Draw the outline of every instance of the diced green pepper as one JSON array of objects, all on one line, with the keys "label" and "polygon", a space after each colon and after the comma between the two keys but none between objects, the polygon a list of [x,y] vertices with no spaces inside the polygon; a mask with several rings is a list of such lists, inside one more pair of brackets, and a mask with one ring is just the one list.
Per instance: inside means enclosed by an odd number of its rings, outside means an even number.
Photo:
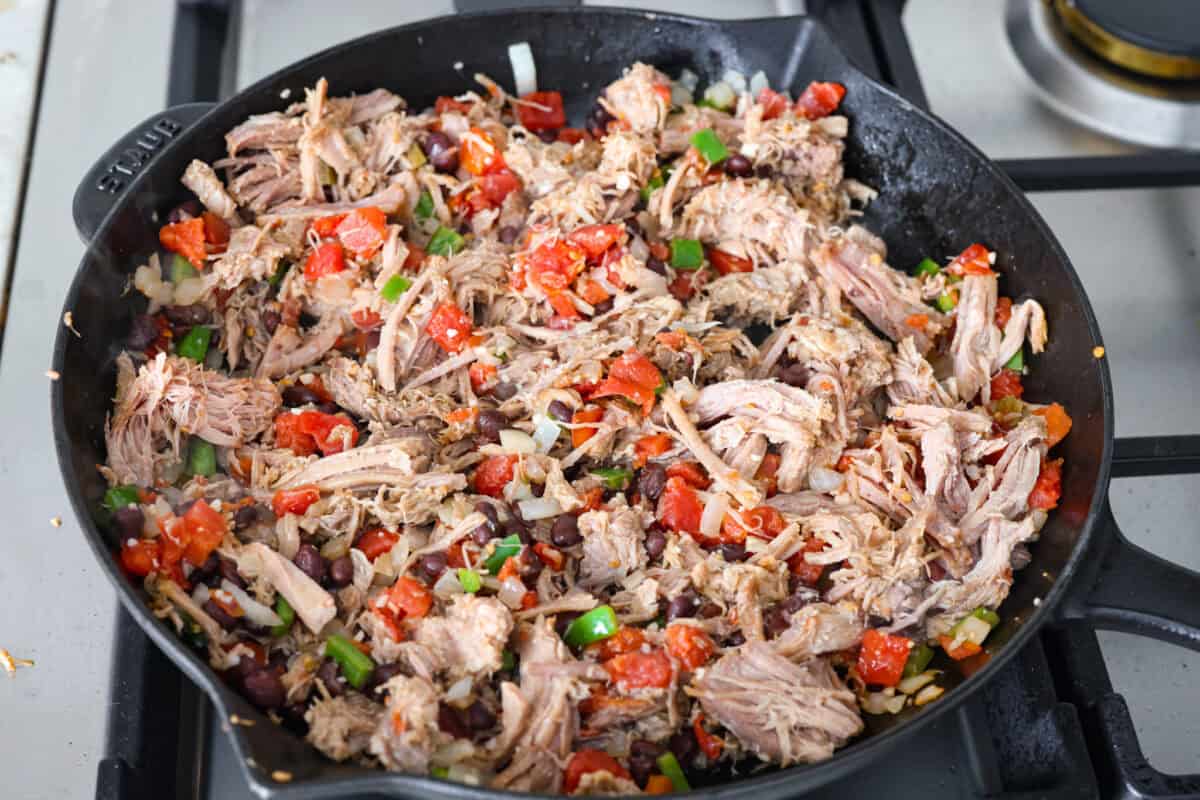
[{"label": "diced green pepper", "polygon": [[441,766],[434,766],[429,770],[432,777],[443,779],[447,779],[449,773],[447,767]]},{"label": "diced green pepper", "polygon": [[428,254],[450,257],[463,248],[465,244],[464,237],[457,232],[440,225],[428,244],[427,250]]},{"label": "diced green pepper", "polygon": [[674,269],[691,270],[697,270],[702,266],[704,257],[702,244],[697,240],[693,239],[672,239],[670,245],[670,264]]},{"label": "diced green pepper", "polygon": [[414,210],[415,216],[419,219],[428,219],[434,214],[434,204],[430,193],[426,191],[421,194],[418,202]]},{"label": "diced green pepper", "polygon": [[615,491],[621,491],[627,488],[633,476],[632,470],[616,467],[606,467],[591,470],[591,474],[600,478],[604,484],[606,488]]},{"label": "diced green pepper", "polygon": [[202,325],[198,325],[191,328],[182,338],[176,347],[176,351],[179,356],[189,358],[199,363],[203,363],[207,354],[212,334],[212,329]]},{"label": "diced green pepper", "polygon": [[520,553],[521,543],[518,535],[512,534],[500,540],[492,554],[484,562],[484,566],[489,574],[496,575],[503,567],[508,558],[516,556]]},{"label": "diced green pepper", "polygon": [[691,144],[710,165],[714,165],[728,158],[728,150],[712,128],[705,128],[693,134],[690,139]]},{"label": "diced green pepper", "polygon": [[184,280],[198,276],[198,272],[192,264],[184,257],[177,253],[172,255],[170,267],[170,278],[171,282],[178,285]]},{"label": "diced green pepper", "polygon": [[572,622],[563,638],[570,647],[581,648],[596,642],[609,638],[617,632],[619,625],[613,608],[608,605],[601,605],[582,615]]},{"label": "diced green pepper", "polygon": [[942,292],[936,299],[935,304],[939,311],[947,313],[953,310],[957,304],[957,300],[954,295],[948,292]]},{"label": "diced green pepper", "polygon": [[922,643],[911,648],[911,650],[903,671],[903,677],[907,678],[915,676],[925,671],[933,657],[934,653],[933,649],[926,643]]},{"label": "diced green pepper", "polygon": [[1004,368],[1019,372],[1023,371],[1025,366],[1023,352],[1023,348],[1021,348],[1004,364]]},{"label": "diced green pepper", "polygon": [[940,267],[936,262],[929,258],[925,258],[912,270],[912,275],[918,278],[936,275],[940,272]]},{"label": "diced green pepper", "polygon": [[516,668],[516,658],[513,652],[507,649],[502,652],[502,661],[501,670],[511,672]]},{"label": "diced green pepper", "polygon": [[412,281],[401,275],[394,275],[388,280],[380,291],[381,298],[389,302],[396,302],[402,294],[412,286]]},{"label": "diced green pepper", "polygon": [[282,620],[281,624],[274,626],[271,630],[272,636],[279,637],[288,633],[294,623],[296,616],[295,612],[283,595],[278,594],[274,608],[275,612]]},{"label": "diced green pepper", "polygon": [[136,505],[139,501],[139,491],[137,487],[132,485],[119,485],[106,490],[101,506],[108,511],[112,512],[130,505]]},{"label": "diced green pepper", "polygon": [[668,751],[658,757],[656,762],[663,775],[670,779],[674,790],[678,792],[690,791],[690,786],[678,761],[672,752]]},{"label": "diced green pepper", "polygon": [[669,172],[667,167],[655,170],[646,186],[640,190],[641,199],[647,203],[653,191],[664,186]]},{"label": "diced green pepper", "polygon": [[216,473],[216,456],[215,449],[212,444],[198,437],[192,437],[189,444],[185,470],[188,475],[194,475],[210,476]]},{"label": "diced green pepper", "polygon": [[276,270],[268,280],[269,285],[273,287],[279,285],[292,265],[291,263],[283,260],[278,266]]},{"label": "diced green pepper", "polygon": [[477,593],[482,587],[482,583],[481,578],[478,573],[466,568],[459,568],[457,571],[457,576],[460,584],[465,592],[469,594]]},{"label": "diced green pepper", "polygon": [[990,609],[981,606],[973,610],[969,615],[981,620],[991,626],[994,627],[1000,623],[1000,619],[997,613]]},{"label": "diced green pepper", "polygon": [[703,97],[694,104],[698,107],[703,107],[710,108],[721,111],[729,111],[726,107],[719,105],[711,99],[707,97]]},{"label": "diced green pepper", "polygon": [[661,396],[665,392],[668,387],[668,385],[664,377],[660,379],[660,384],[655,388],[654,392],[656,396]]},{"label": "diced green pepper", "polygon": [[356,689],[361,689],[376,666],[372,659],[356,647],[350,640],[343,636],[335,634],[327,639],[325,645],[325,654],[336,661],[341,669],[341,673],[348,683]]}]

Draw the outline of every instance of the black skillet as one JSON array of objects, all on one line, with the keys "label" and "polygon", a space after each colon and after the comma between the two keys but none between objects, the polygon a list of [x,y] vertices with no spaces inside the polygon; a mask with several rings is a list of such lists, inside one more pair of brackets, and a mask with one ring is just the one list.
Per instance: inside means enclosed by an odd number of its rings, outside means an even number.
[{"label": "black skillet", "polygon": [[[1063,496],[1000,612],[1003,622],[989,640],[990,662],[937,702],[895,717],[873,718],[868,733],[821,764],[774,771],[696,790],[696,794],[769,798],[799,795],[862,766],[950,711],[1000,669],[1044,621],[1078,618],[1200,649],[1200,576],[1157,558],[1128,543],[1116,527],[1106,501],[1113,446],[1112,393],[1106,362],[1093,353],[1101,341],[1095,318],[1074,270],[1054,236],[1018,188],[981,153],[948,126],[862,74],[848,62],[822,24],[803,17],[730,22],[590,7],[493,13],[450,17],[394,28],[335,47],[274,74],[224,103],[181,105],[145,120],[109,150],[83,179],[73,203],[76,225],[89,247],[65,302],[79,335],[59,326],[53,366],[63,376],[51,388],[55,443],[67,490],[87,540],[133,619],[212,700],[222,721],[232,713],[260,724],[227,726],[251,787],[263,797],[310,798],[365,793],[453,798],[502,794],[439,781],[334,764],[296,737],[267,722],[146,609],[139,588],[122,574],[113,556],[115,542],[92,518],[105,486],[94,465],[104,461],[103,426],[114,388],[114,363],[138,306],[124,291],[134,268],[156,248],[161,215],[188,196],[177,180],[192,157],[212,161],[224,155],[223,133],[252,114],[276,110],[324,75],[336,96],[386,86],[422,108],[439,95],[460,93],[478,71],[512,85],[507,44],[528,40],[535,54],[541,87],[563,90],[571,118],[580,121],[601,88],[637,59],[651,63],[674,75],[687,66],[708,83],[729,69],[766,72],[772,86],[798,93],[812,80],[832,80],[848,87],[843,109],[851,121],[846,152],[847,173],[880,190],[863,222],[888,243],[891,264],[906,268],[926,256],[942,259],[979,240],[998,251],[1005,295],[1037,297],[1046,308],[1051,336],[1047,352],[1033,359],[1027,397],[1064,403],[1074,420],[1074,430],[1057,451],[1066,459]],[[271,776],[288,772],[286,784]]]}]

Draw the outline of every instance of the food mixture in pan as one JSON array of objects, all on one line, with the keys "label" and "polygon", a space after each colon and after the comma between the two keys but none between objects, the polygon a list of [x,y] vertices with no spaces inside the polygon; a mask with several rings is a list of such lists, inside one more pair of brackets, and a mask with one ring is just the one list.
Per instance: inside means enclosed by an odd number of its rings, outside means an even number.
[{"label": "food mixture in pan", "polygon": [[193,160],[181,181],[196,196],[159,222],[162,251],[136,270],[131,290],[144,298],[118,364],[117,394],[106,432],[108,492],[103,503],[127,574],[144,584],[151,605],[240,693],[331,758],[499,788],[583,794],[669,792],[760,761],[784,765],[824,760],[863,730],[863,714],[892,714],[936,700],[942,671],[977,666],[1000,605],[1060,493],[1062,461],[1047,454],[1071,427],[1063,407],[1023,400],[1022,375],[1048,336],[1037,300],[1007,298],[994,253],[977,243],[912,264],[889,264],[884,242],[853,222],[875,192],[843,174],[843,86],[812,82],[796,100],[733,72],[695,96],[695,80],[636,63],[602,92],[583,128],[567,127],[559,92],[508,93],[493,82],[420,111],[387,90],[337,98],[323,80],[285,111],[254,116],[226,134],[227,156],[211,164]]}]

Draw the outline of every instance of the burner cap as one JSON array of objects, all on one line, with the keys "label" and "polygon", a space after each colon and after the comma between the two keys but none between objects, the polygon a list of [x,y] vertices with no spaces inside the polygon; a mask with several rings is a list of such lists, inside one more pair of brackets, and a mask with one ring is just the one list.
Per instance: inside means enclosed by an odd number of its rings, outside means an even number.
[{"label": "burner cap", "polygon": [[1054,0],[1055,12],[1070,35],[1102,59],[1134,72],[1164,79],[1200,79],[1200,6],[1179,0]]}]

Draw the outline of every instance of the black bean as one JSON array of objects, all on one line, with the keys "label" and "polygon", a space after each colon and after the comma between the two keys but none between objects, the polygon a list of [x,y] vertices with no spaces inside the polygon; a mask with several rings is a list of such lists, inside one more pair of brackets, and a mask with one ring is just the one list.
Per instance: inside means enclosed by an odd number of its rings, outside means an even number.
[{"label": "black bean", "polygon": [[140,538],[144,523],[144,515],[139,505],[133,504],[117,509],[113,514],[113,521],[122,541],[131,538]]},{"label": "black bean", "polygon": [[479,500],[474,507],[475,511],[485,516],[492,527],[498,529],[500,525],[499,517],[495,507],[492,503],[484,500]]},{"label": "black bean", "polygon": [[634,741],[630,746],[630,754],[628,758],[629,769],[634,779],[640,786],[644,787],[651,773],[655,770],[656,760],[662,753],[664,749],[662,745],[644,739]]},{"label": "black bean", "polygon": [[249,673],[242,682],[243,692],[251,702],[263,709],[279,708],[285,702],[285,691],[280,677],[275,670],[269,667],[264,667]]},{"label": "black bean", "polygon": [[377,664],[364,684],[361,691],[369,698],[376,700],[382,699],[377,693],[377,689],[393,677],[403,672],[402,666],[398,663]]},{"label": "black bean", "polygon": [[719,550],[726,562],[733,563],[743,561],[749,556],[744,545],[740,543],[725,543],[720,546]]},{"label": "black bean", "polygon": [[659,259],[655,258],[654,256],[650,256],[646,262],[646,267],[652,271],[660,275],[665,276],[667,275],[667,268],[665,263]]},{"label": "black bean", "polygon": [[555,142],[557,138],[558,132],[556,129],[544,129],[538,131],[537,135],[540,140],[545,143],[550,144]]},{"label": "black bean", "polygon": [[753,165],[748,158],[740,154],[735,154],[728,157],[724,162],[723,166],[726,174],[736,177],[745,178],[749,177],[754,174],[754,169]]},{"label": "black bean", "polygon": [[644,544],[648,557],[652,560],[659,558],[662,554],[665,548],[667,542],[665,533],[661,530],[656,528],[652,528],[646,532]]},{"label": "black bean", "polygon": [[166,306],[163,310],[168,320],[173,323],[190,326],[199,325],[209,322],[209,312],[203,305],[197,304],[191,305],[174,305]]},{"label": "black bean", "polygon": [[774,638],[790,627],[790,612],[787,612],[778,605],[767,612],[764,616],[764,625],[768,638]]},{"label": "black bean", "polygon": [[515,396],[519,388],[512,383],[504,382],[500,382],[493,388],[492,393],[493,397],[503,402],[508,400]]},{"label": "black bean", "polygon": [[530,549],[526,547],[518,561],[519,571],[519,576],[528,588],[532,589],[536,588],[537,580],[545,566],[540,557],[539,557]]},{"label": "black bean", "polygon": [[763,179],[768,179],[774,176],[774,169],[768,165],[760,165],[755,170],[756,177]]},{"label": "black bean", "polygon": [[320,322],[320,318],[306,311],[301,311],[298,317],[298,323],[301,328],[309,328],[315,326]]},{"label": "black bean", "polygon": [[518,238],[521,232],[521,228],[513,225],[508,225],[500,228],[498,232],[498,237],[501,242],[505,244],[513,244]]},{"label": "black bean", "polygon": [[238,508],[234,515],[234,522],[235,530],[243,530],[255,524],[259,519],[259,509],[257,505],[249,504]]},{"label": "black bean", "polygon": [[328,572],[330,585],[335,588],[342,588],[350,584],[353,579],[354,569],[352,559],[348,556],[341,556],[330,563]]},{"label": "black bean", "polygon": [[477,423],[480,438],[486,442],[495,443],[500,442],[500,431],[508,427],[508,418],[498,410],[488,409],[479,413]]},{"label": "black bean", "polygon": [[454,146],[452,140],[444,133],[440,131],[431,131],[426,136],[421,144],[423,150],[426,156],[432,156],[435,152],[452,148]]},{"label": "black bean", "polygon": [[446,552],[440,551],[426,554],[421,558],[419,563],[421,569],[431,582],[438,579],[445,570],[448,563]]},{"label": "black bean", "polygon": [[694,736],[690,730],[685,728],[671,736],[668,742],[668,747],[676,757],[680,764],[686,766],[691,765],[694,760],[698,747]]},{"label": "black bean", "polygon": [[740,630],[736,630],[724,639],[724,647],[736,647],[745,643],[745,636]]},{"label": "black bean", "polygon": [[806,367],[798,363],[793,363],[781,369],[778,375],[779,379],[790,386],[803,387],[807,384],[811,376],[811,371]]},{"label": "black bean", "polygon": [[140,351],[145,349],[158,338],[159,330],[154,318],[144,313],[133,317],[130,330],[126,342],[128,349]]},{"label": "black bean", "polygon": [[582,538],[578,528],[578,521],[576,517],[570,514],[563,514],[558,516],[552,526],[550,534],[551,542],[558,548],[568,548],[580,543]]},{"label": "black bean", "polygon": [[566,631],[575,620],[582,615],[582,612],[572,611],[558,613],[555,618],[555,629],[559,636],[565,635]]},{"label": "black bean", "polygon": [[538,498],[544,496],[545,488],[545,484],[535,483],[530,484],[530,490],[533,495]]},{"label": "black bean", "polygon": [[476,700],[467,710],[467,721],[470,727],[477,731],[482,731],[490,729],[496,724],[496,716],[482,701]]},{"label": "black bean", "polygon": [[316,677],[321,680],[327,690],[331,695],[336,697],[345,691],[346,684],[344,680],[341,676],[339,667],[337,663],[331,659],[325,659],[318,670]]},{"label": "black bean", "polygon": [[593,106],[588,115],[588,127],[600,130],[602,135],[609,123],[616,119],[598,100]]},{"label": "black bean", "polygon": [[304,718],[307,708],[305,700],[283,706],[279,711],[282,726],[287,730],[300,737],[305,736],[308,730],[308,724]]},{"label": "black bean", "polygon": [[789,614],[799,610],[814,601],[818,598],[818,593],[806,587],[805,588],[790,595],[778,604]]},{"label": "black bean", "polygon": [[666,470],[661,464],[653,463],[648,463],[639,472],[637,483],[637,491],[650,502],[657,502],[665,487],[667,480]]},{"label": "black bean", "polygon": [[550,402],[547,409],[549,416],[561,422],[570,423],[573,417],[574,411],[571,406],[564,402],[556,399]]},{"label": "black bean", "polygon": [[318,403],[317,410],[325,414],[330,415],[338,414],[341,410],[339,406],[332,402]]},{"label": "black bean", "polygon": [[669,601],[666,613],[666,619],[669,621],[679,618],[689,618],[695,616],[699,606],[699,601],[694,593],[689,590],[682,593]]},{"label": "black bean", "polygon": [[321,396],[311,389],[299,383],[287,387],[282,391],[281,396],[284,405],[290,407],[296,407],[310,404],[315,405],[319,405],[323,402]]},{"label": "black bean", "polygon": [[223,628],[227,630],[235,630],[238,624],[238,620],[229,614],[219,605],[209,598],[202,606],[203,610],[219,624]]},{"label": "black bean", "polygon": [[441,149],[436,152],[430,157],[430,161],[436,171],[443,173],[450,174],[454,173],[458,170],[459,162],[459,154],[458,149],[453,147],[449,149]]},{"label": "black bean", "polygon": [[598,315],[604,314],[612,310],[614,306],[613,298],[610,297],[593,306],[595,316]]},{"label": "black bean", "polygon": [[445,704],[439,704],[437,720],[438,726],[441,731],[454,738],[469,738],[471,734],[470,728],[463,719],[459,711]]},{"label": "black bean", "polygon": [[194,199],[189,199],[171,209],[168,213],[167,218],[167,223],[176,223],[185,221],[200,216],[203,210],[199,202]]},{"label": "black bean", "polygon": [[301,545],[293,560],[294,564],[303,572],[319,584],[324,578],[327,571],[327,563],[315,546],[306,543]]},{"label": "black bean", "polygon": [[711,602],[705,602],[699,607],[698,616],[704,619],[711,619],[720,616],[722,613],[722,609],[718,604]]},{"label": "black bean", "polygon": [[220,557],[214,552],[208,556],[204,562],[191,573],[190,578],[193,583],[207,582],[209,579],[218,574],[220,563]]},{"label": "black bean", "polygon": [[281,321],[281,316],[279,312],[272,309],[268,309],[261,314],[261,320],[264,327],[268,333],[273,334]]},{"label": "black bean", "polygon": [[219,570],[220,576],[224,579],[229,581],[240,588],[244,589],[248,586],[247,582],[238,572],[236,562],[231,559],[225,557],[221,557]]},{"label": "black bean", "polygon": [[483,546],[493,539],[499,537],[499,531],[486,522],[476,527],[472,532],[471,537],[476,544]]},{"label": "black bean", "polygon": [[287,672],[289,656],[281,650],[276,650],[270,653],[268,661],[268,668],[273,669],[277,675],[281,676]]}]

